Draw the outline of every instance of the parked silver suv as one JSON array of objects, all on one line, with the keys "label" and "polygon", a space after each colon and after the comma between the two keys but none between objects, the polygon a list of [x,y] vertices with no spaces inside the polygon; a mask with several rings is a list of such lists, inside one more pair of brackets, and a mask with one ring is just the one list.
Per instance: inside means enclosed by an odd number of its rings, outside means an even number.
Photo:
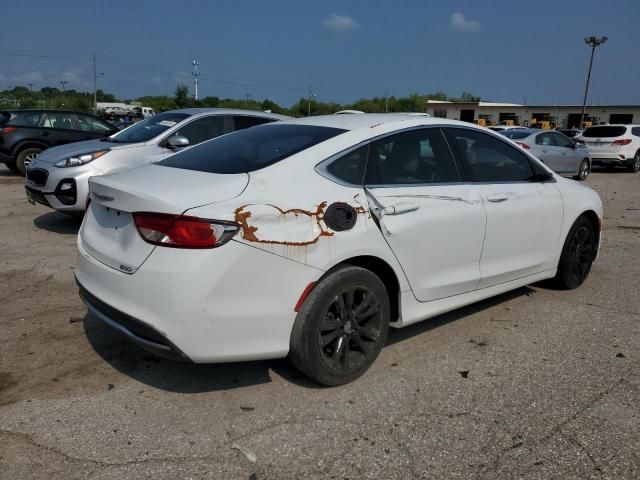
[{"label": "parked silver suv", "polygon": [[183,109],[161,113],[136,123],[113,135],[99,140],[84,141],[48,149],[37,156],[27,169],[26,190],[28,200],[32,203],[37,202],[63,212],[83,212],[86,208],[89,190],[88,181],[90,177],[131,169],[161,160],[182,149],[233,131],[288,118],[282,115],[255,111],[226,109]]}]

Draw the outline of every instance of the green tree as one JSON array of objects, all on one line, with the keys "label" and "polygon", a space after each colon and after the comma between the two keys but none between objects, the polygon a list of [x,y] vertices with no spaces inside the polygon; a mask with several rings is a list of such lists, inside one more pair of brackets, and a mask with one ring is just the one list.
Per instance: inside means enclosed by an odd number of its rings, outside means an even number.
[{"label": "green tree", "polygon": [[174,97],[174,101],[177,108],[187,108],[191,104],[188,92],[188,87],[183,84],[178,84],[175,91]]}]

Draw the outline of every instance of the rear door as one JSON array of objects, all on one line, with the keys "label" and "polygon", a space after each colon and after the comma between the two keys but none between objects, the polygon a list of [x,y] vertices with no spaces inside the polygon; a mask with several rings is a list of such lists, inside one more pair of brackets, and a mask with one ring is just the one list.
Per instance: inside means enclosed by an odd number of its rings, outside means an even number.
[{"label": "rear door", "polygon": [[45,112],[40,119],[39,132],[40,137],[52,146],[62,145],[68,143],[80,141],[85,139],[85,134],[80,130],[76,123],[75,114],[64,112]]},{"label": "rear door", "polygon": [[559,173],[561,166],[561,153],[557,146],[552,132],[545,132],[547,131],[536,134],[531,150],[532,154],[541,160],[553,170]]},{"label": "rear door", "polygon": [[538,173],[543,171],[542,167],[534,166],[527,156],[517,148],[495,136],[475,129],[457,128],[446,128],[447,136],[469,178],[478,190],[483,201],[487,219],[480,265],[482,277],[479,289],[515,280],[544,271],[556,268],[556,254],[563,218],[563,202],[554,180],[544,182]]},{"label": "rear door", "polygon": [[480,280],[479,262],[485,230],[485,214],[478,187],[461,182],[460,172],[440,128],[431,127],[410,130],[378,139],[371,144],[365,182],[369,205],[376,217],[385,239],[404,270],[416,298],[423,302],[473,291]]}]

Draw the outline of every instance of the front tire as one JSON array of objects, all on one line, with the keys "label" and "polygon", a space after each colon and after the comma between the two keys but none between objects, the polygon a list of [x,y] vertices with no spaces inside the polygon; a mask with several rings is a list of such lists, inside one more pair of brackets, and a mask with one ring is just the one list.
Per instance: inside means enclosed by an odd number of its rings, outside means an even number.
[{"label": "front tire", "polygon": [[378,356],[387,339],[390,317],[390,302],[386,288],[380,278],[368,270],[353,266],[347,266],[331,273],[315,286],[305,301],[296,318],[292,332],[289,357],[295,367],[317,383],[328,386],[334,386],[351,382],[360,376],[368,369]]},{"label": "front tire", "polygon": [[593,224],[588,218],[583,216],[578,218],[571,228],[568,234],[564,244],[555,279],[557,284],[564,289],[574,289],[581,285],[586,279],[590,271],[597,249],[597,234]]},{"label": "front tire", "polygon": [[591,170],[589,160],[587,159],[583,159],[579,167],[578,174],[573,178],[579,181],[585,181],[588,176]]},{"label": "front tire", "polygon": [[632,164],[628,168],[630,172],[635,173],[636,173],[640,171],[640,151],[637,151],[635,155],[633,160],[634,160]]},{"label": "front tire", "polygon": [[17,154],[16,159],[16,167],[21,175],[26,175],[26,169],[28,166],[43,149],[39,147],[27,147],[22,150]]}]

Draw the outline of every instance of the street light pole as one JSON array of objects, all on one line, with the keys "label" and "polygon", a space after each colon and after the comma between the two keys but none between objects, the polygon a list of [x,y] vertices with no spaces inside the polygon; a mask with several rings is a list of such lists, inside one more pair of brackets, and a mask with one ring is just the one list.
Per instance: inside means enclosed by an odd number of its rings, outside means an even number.
[{"label": "street light pole", "polygon": [[97,82],[96,63],[96,59],[95,54],[92,55],[93,63],[93,73],[94,93],[93,112],[95,116],[97,113]]},{"label": "street light pole", "polygon": [[586,105],[589,86],[595,50],[597,46],[605,43],[609,38],[605,36],[601,37],[594,36],[584,37],[584,42],[592,48],[591,53],[589,66],[583,101],[583,104],[581,118],[579,128],[583,128],[584,121],[586,109]]},{"label": "street light pole", "polygon": [[67,91],[65,89],[65,85],[69,82],[65,80],[61,80],[60,83],[62,86],[63,92]]}]

